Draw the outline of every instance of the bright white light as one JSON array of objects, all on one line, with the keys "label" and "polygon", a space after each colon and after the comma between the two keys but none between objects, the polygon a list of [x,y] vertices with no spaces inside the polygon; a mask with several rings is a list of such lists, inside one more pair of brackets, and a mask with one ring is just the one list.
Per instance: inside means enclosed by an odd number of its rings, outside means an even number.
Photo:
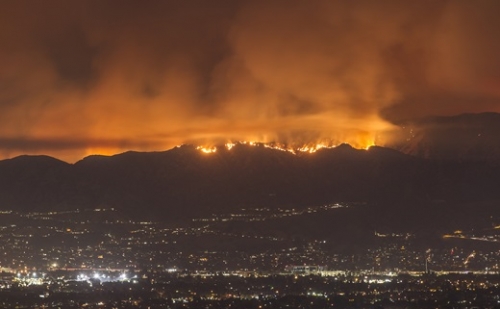
[{"label": "bright white light", "polygon": [[125,280],[127,279],[127,277],[125,273],[123,273],[120,275],[120,279]]},{"label": "bright white light", "polygon": [[99,277],[100,277],[98,273],[94,273],[94,277],[93,275],[94,279],[99,279]]}]

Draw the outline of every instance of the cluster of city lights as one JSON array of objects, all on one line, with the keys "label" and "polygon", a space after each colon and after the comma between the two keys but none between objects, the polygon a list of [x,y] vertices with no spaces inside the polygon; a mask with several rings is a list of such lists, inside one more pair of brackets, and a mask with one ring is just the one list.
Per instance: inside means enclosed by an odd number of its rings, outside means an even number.
[{"label": "cluster of city lights", "polygon": [[136,276],[130,277],[125,273],[121,273],[120,275],[116,276],[107,275],[103,273],[94,272],[92,275],[82,274],[77,275],[77,280],[82,281],[87,281],[91,279],[93,279],[103,281],[127,281],[131,279],[135,279],[138,277]]}]

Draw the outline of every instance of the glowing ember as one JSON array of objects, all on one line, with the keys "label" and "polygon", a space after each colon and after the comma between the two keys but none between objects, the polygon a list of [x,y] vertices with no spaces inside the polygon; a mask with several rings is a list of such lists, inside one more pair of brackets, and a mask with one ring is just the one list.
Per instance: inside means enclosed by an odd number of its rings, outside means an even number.
[{"label": "glowing ember", "polygon": [[214,146],[210,147],[209,147],[200,146],[196,147],[196,149],[201,151],[201,152],[209,154],[211,153],[215,153],[217,150],[218,149]]},{"label": "glowing ember", "polygon": [[285,146],[283,146],[275,144],[263,144],[264,147],[276,150],[283,151],[287,151],[295,154],[294,150]]},{"label": "glowing ember", "polygon": [[320,143],[319,144],[311,145],[307,145],[297,149],[298,151],[303,152],[313,153],[321,149],[326,148],[328,148],[327,149],[336,147],[336,145]]}]

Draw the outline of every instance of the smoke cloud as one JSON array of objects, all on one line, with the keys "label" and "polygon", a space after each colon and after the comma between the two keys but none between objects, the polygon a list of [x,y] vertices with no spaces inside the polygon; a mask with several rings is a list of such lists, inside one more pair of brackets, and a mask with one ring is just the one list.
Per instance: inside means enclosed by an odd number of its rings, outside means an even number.
[{"label": "smoke cloud", "polygon": [[206,144],[240,140],[286,143],[296,145],[325,141],[334,144],[345,142],[361,147],[374,143],[384,145],[387,131],[408,120],[440,115],[454,115],[466,112],[500,111],[500,21],[496,14],[500,9],[499,1],[316,1],[312,2],[296,1],[123,1],[119,3],[108,1],[51,1],[6,1],[0,5],[0,156],[4,158],[24,153],[46,153],[71,162],[93,153],[111,154],[131,149],[145,151],[166,149],[182,143]]}]

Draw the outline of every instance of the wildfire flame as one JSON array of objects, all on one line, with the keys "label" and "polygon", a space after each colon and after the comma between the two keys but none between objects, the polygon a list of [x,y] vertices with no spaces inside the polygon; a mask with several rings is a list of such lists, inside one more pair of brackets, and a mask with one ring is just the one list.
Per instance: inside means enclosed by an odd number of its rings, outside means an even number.
[{"label": "wildfire flame", "polygon": [[201,146],[197,146],[196,149],[201,151],[201,152],[209,154],[211,153],[215,153],[217,150],[218,149],[214,146],[209,147]]},{"label": "wildfire flame", "polygon": [[[222,147],[229,151],[238,145],[259,146],[267,148],[291,153],[296,155],[302,153],[314,153],[322,149],[331,149],[336,147],[338,145],[328,142],[322,142],[314,144],[308,144],[300,146],[293,147],[285,144],[275,143],[264,143],[253,141],[239,141],[235,142],[229,142],[225,143]],[[206,154],[211,154],[217,152],[217,146],[210,145],[212,146],[197,146],[196,149]],[[375,142],[371,142],[366,144],[367,145],[359,148],[360,149],[364,149],[368,150],[370,147],[375,146]]]},{"label": "wildfire flame", "polygon": [[321,149],[327,148],[327,149],[336,147],[336,145],[320,143],[319,144],[311,145],[307,145],[302,147],[297,150],[301,152],[313,153]]}]

